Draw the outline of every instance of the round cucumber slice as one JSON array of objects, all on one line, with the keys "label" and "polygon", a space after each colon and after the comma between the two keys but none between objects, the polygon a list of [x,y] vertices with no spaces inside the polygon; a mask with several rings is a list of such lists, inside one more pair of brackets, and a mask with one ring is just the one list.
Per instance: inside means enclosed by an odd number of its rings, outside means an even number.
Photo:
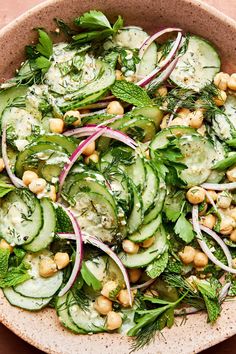
[{"label": "round cucumber slice", "polygon": [[3,292],[5,296],[10,303],[11,305],[19,307],[26,310],[33,311],[37,311],[41,309],[47,305],[50,301],[52,297],[46,298],[37,298],[27,297],[23,296],[15,291],[14,290],[13,288],[5,288],[4,287]]}]

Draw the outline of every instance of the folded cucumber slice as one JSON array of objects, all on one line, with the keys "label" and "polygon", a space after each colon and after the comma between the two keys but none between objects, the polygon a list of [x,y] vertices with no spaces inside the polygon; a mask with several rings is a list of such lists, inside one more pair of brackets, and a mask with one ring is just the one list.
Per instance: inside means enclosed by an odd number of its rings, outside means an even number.
[{"label": "folded cucumber slice", "polygon": [[75,325],[85,331],[85,332],[94,333],[104,332],[105,330],[105,318],[100,315],[94,308],[94,304],[95,300],[92,300],[88,298],[89,302],[89,306],[85,308],[81,308],[76,302],[71,292],[69,292],[67,299],[68,308],[69,314],[71,318]]},{"label": "folded cucumber slice", "polygon": [[32,193],[27,189],[16,189],[11,192],[3,199],[2,205],[0,211],[0,234],[8,243],[13,244],[20,245],[30,243],[38,234],[43,224],[42,211],[40,203],[33,193]]},{"label": "folded cucumber slice", "polygon": [[28,272],[33,277],[21,284],[17,285],[14,289],[15,291],[23,296],[27,296],[35,298],[50,297],[54,295],[58,290],[62,284],[63,278],[63,274],[61,271],[57,271],[53,276],[46,278],[41,277],[39,274],[39,263],[41,259],[45,257],[49,257],[53,254],[46,250],[45,251],[36,253],[29,253],[24,257],[24,262],[28,263],[31,267]]},{"label": "folded cucumber slice", "polygon": [[175,84],[179,86],[187,89],[191,89],[198,92],[208,84],[212,82],[214,77],[220,70],[221,63],[220,58],[216,50],[211,43],[204,39],[200,37],[194,36],[190,36],[188,45],[186,53],[181,57],[179,59],[175,68],[170,76],[170,78]]},{"label": "folded cucumber slice", "polygon": [[144,225],[148,224],[154,220],[162,210],[166,194],[166,190],[164,186],[160,187],[154,201],[154,205],[153,206],[144,217],[143,223]]},{"label": "folded cucumber slice", "polygon": [[69,293],[66,293],[64,296],[60,297],[57,298],[56,303],[56,308],[57,314],[59,318],[60,323],[64,325],[63,326],[77,334],[83,334],[86,332],[79,328],[78,328],[72,320],[69,314],[68,309],[67,300],[67,296],[69,296]]},{"label": "folded cucumber slice", "polygon": [[137,230],[142,223],[143,219],[143,204],[141,195],[133,182],[131,182],[131,186],[133,194],[133,207],[131,212],[127,221],[128,231],[131,234]]},{"label": "folded cucumber slice", "polygon": [[161,254],[166,250],[167,246],[167,239],[165,231],[163,227],[159,227],[161,228],[156,232],[155,236],[155,240],[153,244],[153,245],[146,249],[140,249],[140,251],[136,254],[129,254],[122,252],[118,255],[124,265],[129,268],[135,268],[144,267],[153,261],[157,256]]},{"label": "folded cucumber slice", "polygon": [[68,154],[72,154],[73,152],[76,148],[78,144],[76,141],[76,139],[73,139],[69,137],[67,137],[61,134],[50,133],[50,134],[43,135],[36,139],[34,142],[42,142],[46,143],[48,142],[56,144],[60,146],[68,152]]},{"label": "folded cucumber slice", "polygon": [[139,228],[136,232],[129,236],[129,239],[134,242],[142,242],[147,239],[151,237],[155,234],[157,230],[160,226],[161,222],[161,216],[159,215],[156,219],[152,220],[149,224],[143,225]]},{"label": "folded cucumber slice", "polygon": [[130,120],[119,127],[118,129],[137,140],[142,142],[146,142],[152,140],[155,135],[156,131],[156,129],[155,125],[152,120],[145,118],[141,117],[137,117],[137,118],[130,119]]},{"label": "folded cucumber slice", "polygon": [[232,96],[233,95],[228,95],[226,101],[224,105],[224,113],[220,114],[221,113],[216,113],[212,120],[212,127],[216,135],[219,139],[224,141],[232,138],[235,137],[236,133],[236,114],[235,116],[236,108],[236,97]]},{"label": "folded cucumber slice", "polygon": [[4,287],[3,292],[5,296],[10,303],[11,305],[19,307],[26,310],[33,311],[37,311],[41,309],[47,305],[50,301],[52,297],[46,298],[37,298],[27,297],[22,295],[18,293],[12,288],[5,288]]},{"label": "folded cucumber slice", "polygon": [[155,171],[152,167],[150,163],[146,162],[145,164],[146,172],[146,187],[143,192],[142,194],[143,206],[144,213],[151,207],[154,202],[156,196],[158,192],[158,188],[159,182],[157,175]]},{"label": "folded cucumber slice", "polygon": [[22,85],[23,86],[18,86],[12,87],[1,92],[0,93],[0,116],[5,108],[12,103],[12,101],[16,98],[23,96],[25,96],[26,93],[28,88],[27,87]]},{"label": "folded cucumber slice", "polygon": [[56,228],[56,216],[54,208],[50,200],[46,198],[42,199],[41,199],[40,203],[42,208],[43,214],[43,226],[39,233],[33,240],[31,243],[24,245],[24,249],[28,251],[35,252],[37,252],[43,249],[44,249],[53,241],[54,235]]},{"label": "folded cucumber slice", "polygon": [[148,106],[144,107],[139,107],[132,110],[132,115],[135,115],[142,116],[149,119],[149,120],[153,121],[153,122],[158,130],[159,130],[162,119],[164,114],[163,113],[157,106]]}]

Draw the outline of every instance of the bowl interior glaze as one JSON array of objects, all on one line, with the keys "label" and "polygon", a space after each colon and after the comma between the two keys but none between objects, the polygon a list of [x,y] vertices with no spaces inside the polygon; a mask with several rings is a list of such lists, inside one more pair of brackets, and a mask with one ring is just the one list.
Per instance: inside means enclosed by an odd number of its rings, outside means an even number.
[{"label": "bowl interior glaze", "polygon": [[[59,17],[69,22],[75,17],[87,10],[92,9],[103,10],[112,20],[120,13],[125,19],[126,24],[141,26],[151,33],[165,26],[179,26],[185,30],[202,36],[214,42],[218,49],[222,58],[223,69],[231,72],[236,69],[236,47],[234,40],[236,36],[236,25],[234,21],[212,8],[197,0],[131,0],[127,1],[117,0],[113,1],[95,0],[50,0],[32,9],[4,28],[0,32],[0,81],[11,76],[24,57],[24,46],[35,39],[33,28],[40,26],[52,30],[56,29],[52,18]],[[115,354],[119,352],[123,354],[130,353],[131,339],[115,334],[105,334],[80,336],[70,333],[60,325],[57,317],[52,309],[46,309],[38,313],[32,313],[10,306],[0,291],[0,321],[18,335],[33,345],[48,353],[61,354],[81,353],[98,354]],[[170,330],[165,329],[160,337],[153,343],[141,350],[141,354],[158,353],[181,353],[188,354],[200,351],[235,334],[236,334],[236,322],[231,320],[236,316],[236,302],[232,301],[224,304],[222,314],[216,325],[212,326],[206,323],[206,315],[201,313],[188,316],[185,323],[181,325],[182,320],[177,318],[177,325]]]}]

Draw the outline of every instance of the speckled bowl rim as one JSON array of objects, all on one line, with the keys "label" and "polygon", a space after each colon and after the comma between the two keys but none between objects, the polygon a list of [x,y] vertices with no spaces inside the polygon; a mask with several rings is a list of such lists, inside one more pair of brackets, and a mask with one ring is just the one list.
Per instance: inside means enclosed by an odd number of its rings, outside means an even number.
[{"label": "speckled bowl rim", "polygon": [[[32,338],[30,331],[27,334],[23,328],[24,321],[14,321],[14,316],[24,316],[25,311],[12,306],[6,300],[1,290],[0,291],[0,322],[18,336],[35,347],[50,354],[62,354],[66,353],[63,348],[58,348],[52,343],[46,343],[38,338]],[[216,344],[236,334],[236,325],[226,330],[224,325],[230,319],[228,317],[232,310],[236,312],[236,301],[223,303],[222,316],[214,328],[209,327],[208,329],[215,332],[214,336],[203,343],[198,342],[190,348],[180,352],[175,349],[175,353],[179,353],[190,354],[199,352]],[[21,24],[26,19],[36,14],[46,7],[56,3],[57,4],[63,3],[66,0],[48,0],[35,6],[18,17],[12,22],[0,29],[0,37],[4,36],[4,35]],[[182,1],[192,5],[196,10],[200,6],[208,15],[212,16],[225,23],[236,32],[236,22],[228,16],[211,6],[199,0],[182,0]],[[163,346],[163,352],[159,341],[157,346],[151,346],[141,350],[140,353],[145,354],[149,354],[153,353],[153,349],[159,348],[158,353],[168,353],[168,347]],[[196,313],[198,314],[188,316],[187,320],[190,322],[190,327],[195,321],[199,323],[206,320],[204,315],[201,313]],[[174,326],[171,330],[165,329],[163,330],[164,337],[180,335],[176,329],[179,326]],[[128,340],[123,336],[115,334],[110,336],[114,339],[117,345],[117,350],[119,350],[119,342],[123,340]],[[101,352],[104,354],[112,354],[118,352],[107,345]],[[46,309],[41,312],[43,317],[45,312],[52,316],[52,309]],[[95,352],[93,354],[100,353],[100,348],[99,351],[89,351],[88,354]],[[55,324],[55,330],[58,330],[58,323]],[[62,333],[67,331],[65,329],[61,328]],[[207,326],[206,324],[202,326],[206,330]],[[125,354],[129,352],[129,350],[121,353]],[[96,335],[103,338],[103,335]],[[9,316],[5,313],[9,311]],[[176,324],[180,324],[179,319]]]}]

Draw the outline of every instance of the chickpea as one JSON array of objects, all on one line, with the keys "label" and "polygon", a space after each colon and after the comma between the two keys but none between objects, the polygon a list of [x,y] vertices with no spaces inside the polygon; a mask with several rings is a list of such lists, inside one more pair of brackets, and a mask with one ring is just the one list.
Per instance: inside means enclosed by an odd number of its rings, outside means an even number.
[{"label": "chickpea", "polygon": [[44,278],[50,277],[57,272],[57,266],[53,259],[52,259],[48,257],[46,259],[46,257],[42,259],[41,260],[39,263],[39,275],[42,277],[46,277]]},{"label": "chickpea", "polygon": [[213,229],[214,225],[215,227],[216,221],[216,217],[212,214],[208,214],[208,215],[201,217],[200,222],[202,225],[210,229]]},{"label": "chickpea", "polygon": [[181,108],[178,112],[178,117],[184,119],[188,117],[188,116],[191,112],[189,109],[185,108]]},{"label": "chickpea", "polygon": [[129,278],[131,283],[136,283],[140,278],[142,274],[142,273],[141,269],[135,268],[131,269],[128,270]]},{"label": "chickpea", "polygon": [[77,111],[69,110],[71,111],[67,111],[64,115],[64,120],[66,120],[66,118],[71,118],[69,117],[76,118],[76,121],[75,121],[71,124],[76,127],[81,125],[81,118],[80,113],[81,112]]},{"label": "chickpea", "polygon": [[197,131],[200,135],[205,136],[206,132],[206,128],[205,124],[202,124],[200,128],[197,129]]},{"label": "chickpea", "polygon": [[232,197],[226,192],[224,191],[220,193],[217,196],[217,205],[219,208],[226,209],[230,207],[232,201]]},{"label": "chickpea", "polygon": [[234,229],[232,233],[230,235],[230,239],[231,241],[236,242],[236,229]]},{"label": "chickpea", "polygon": [[220,72],[216,74],[214,78],[214,82],[215,86],[217,86],[220,90],[224,90],[224,92],[227,88],[227,84],[230,77],[229,74],[221,72]]},{"label": "chickpea", "polygon": [[62,119],[58,118],[51,118],[53,119],[49,119],[49,126],[50,130],[52,133],[56,133],[61,134],[63,132],[64,128],[64,121]]},{"label": "chickpea", "polygon": [[102,315],[107,315],[111,310],[112,312],[112,301],[111,301],[107,298],[101,295],[102,296],[97,297],[97,298],[94,305],[95,310],[101,314]]},{"label": "chickpea", "polygon": [[151,237],[147,239],[142,242],[142,247],[144,248],[148,248],[154,243],[155,239],[154,235],[153,237]]},{"label": "chickpea", "polygon": [[191,127],[197,129],[201,127],[203,122],[204,116],[202,110],[198,109],[197,110],[193,112],[188,115],[189,121],[190,128]]},{"label": "chickpea", "polygon": [[126,81],[131,82],[136,82],[137,80],[137,79],[136,75],[133,75],[126,77]]},{"label": "chickpea", "polygon": [[225,215],[221,215],[222,219],[221,218],[220,229],[220,233],[224,235],[230,235],[233,230],[235,226],[235,222],[234,219],[229,216]]},{"label": "chickpea", "polygon": [[0,158],[0,172],[1,172],[5,169],[5,165],[3,160],[4,159]]},{"label": "chickpea", "polygon": [[208,194],[210,198],[215,202],[217,199],[217,193],[215,191],[209,190],[208,189],[206,196],[206,201],[207,203],[211,203],[211,202],[208,197]]},{"label": "chickpea", "polygon": [[205,200],[206,192],[203,188],[196,186],[194,186],[189,189],[186,195],[187,198],[190,203],[195,205],[198,204],[202,203]]},{"label": "chickpea", "polygon": [[36,173],[32,171],[28,170],[24,172],[22,179],[23,183],[27,186],[34,180],[39,178],[38,177],[37,173]]},{"label": "chickpea", "polygon": [[109,103],[107,107],[107,112],[108,114],[123,115],[124,113],[124,109],[120,102],[116,101],[113,101]]},{"label": "chickpea", "polygon": [[107,329],[111,331],[117,329],[121,327],[122,323],[122,318],[120,314],[121,313],[113,312],[115,311],[110,311],[107,316]]},{"label": "chickpea", "polygon": [[166,87],[164,86],[162,86],[158,88],[154,95],[157,96],[165,97],[168,93],[168,91]]},{"label": "chickpea", "polygon": [[161,129],[165,129],[167,127],[168,121],[170,117],[169,113],[168,115],[167,113],[162,119],[160,126]]},{"label": "chickpea", "polygon": [[123,80],[124,78],[124,77],[121,71],[119,70],[115,70],[116,81],[117,80]]},{"label": "chickpea", "polygon": [[12,246],[7,242],[3,239],[1,239],[0,242],[0,249],[5,250],[9,250],[10,253],[12,253],[14,249],[14,247]]},{"label": "chickpea", "polygon": [[186,265],[192,263],[195,256],[196,252],[194,248],[190,246],[185,246],[183,251],[178,253],[180,254],[179,255],[182,262]]},{"label": "chickpea", "polygon": [[202,208],[199,208],[199,216],[204,216],[208,208],[208,204],[206,203],[205,202]]},{"label": "chickpea", "polygon": [[202,252],[196,252],[196,253],[193,260],[194,265],[199,268],[204,268],[208,263],[208,258],[206,254]]},{"label": "chickpea", "polygon": [[233,208],[228,211],[228,215],[236,221],[236,208]]},{"label": "chickpea", "polygon": [[232,267],[235,268],[236,268],[236,258],[232,259]]},{"label": "chickpea", "polygon": [[139,250],[139,245],[127,239],[124,239],[122,243],[122,247],[125,252],[129,254],[137,254]]},{"label": "chickpea", "polygon": [[235,73],[231,75],[228,81],[228,88],[231,90],[235,91],[236,89],[236,75]]},{"label": "chickpea", "polygon": [[48,197],[54,202],[56,202],[57,197],[56,190],[55,186],[53,185],[51,185],[50,190],[48,194]]},{"label": "chickpea", "polygon": [[41,178],[36,178],[38,179],[34,179],[29,185],[29,187],[30,191],[36,194],[41,193],[44,189],[45,188],[47,183],[46,182],[45,180]]},{"label": "chickpea", "polygon": [[57,252],[54,256],[54,262],[56,263],[57,267],[59,270],[64,268],[70,263],[70,259],[68,253],[64,252]]},{"label": "chickpea", "polygon": [[[126,289],[124,289],[120,291],[117,297],[118,300],[123,307],[130,307],[129,297],[128,292]],[[134,295],[132,291],[132,303],[134,299]]]},{"label": "chickpea", "polygon": [[117,282],[112,280],[107,282],[103,285],[102,291],[101,289],[101,294],[107,298],[110,298],[110,294],[116,290],[118,286]]},{"label": "chickpea", "polygon": [[188,126],[188,121],[187,123],[186,119],[184,119],[177,117],[178,118],[174,118],[169,124],[169,126],[178,126],[176,125],[184,126]]},{"label": "chickpea", "polygon": [[94,141],[92,142],[83,150],[82,154],[86,156],[89,156],[93,154],[95,150],[95,143]]},{"label": "chickpea", "polygon": [[97,163],[98,163],[99,159],[99,156],[97,151],[94,151],[91,155],[87,156],[86,157],[84,160],[85,164],[87,164],[87,166],[90,162]]},{"label": "chickpea", "polygon": [[218,95],[217,96],[213,98],[214,103],[218,106],[220,106],[224,105],[225,102],[227,98],[227,94],[224,92],[226,91],[220,90]]},{"label": "chickpea", "polygon": [[145,156],[149,161],[150,159],[150,151],[148,148],[145,152]]},{"label": "chickpea", "polygon": [[230,169],[226,172],[227,177],[230,182],[235,182],[236,180],[236,167],[234,167]]}]

